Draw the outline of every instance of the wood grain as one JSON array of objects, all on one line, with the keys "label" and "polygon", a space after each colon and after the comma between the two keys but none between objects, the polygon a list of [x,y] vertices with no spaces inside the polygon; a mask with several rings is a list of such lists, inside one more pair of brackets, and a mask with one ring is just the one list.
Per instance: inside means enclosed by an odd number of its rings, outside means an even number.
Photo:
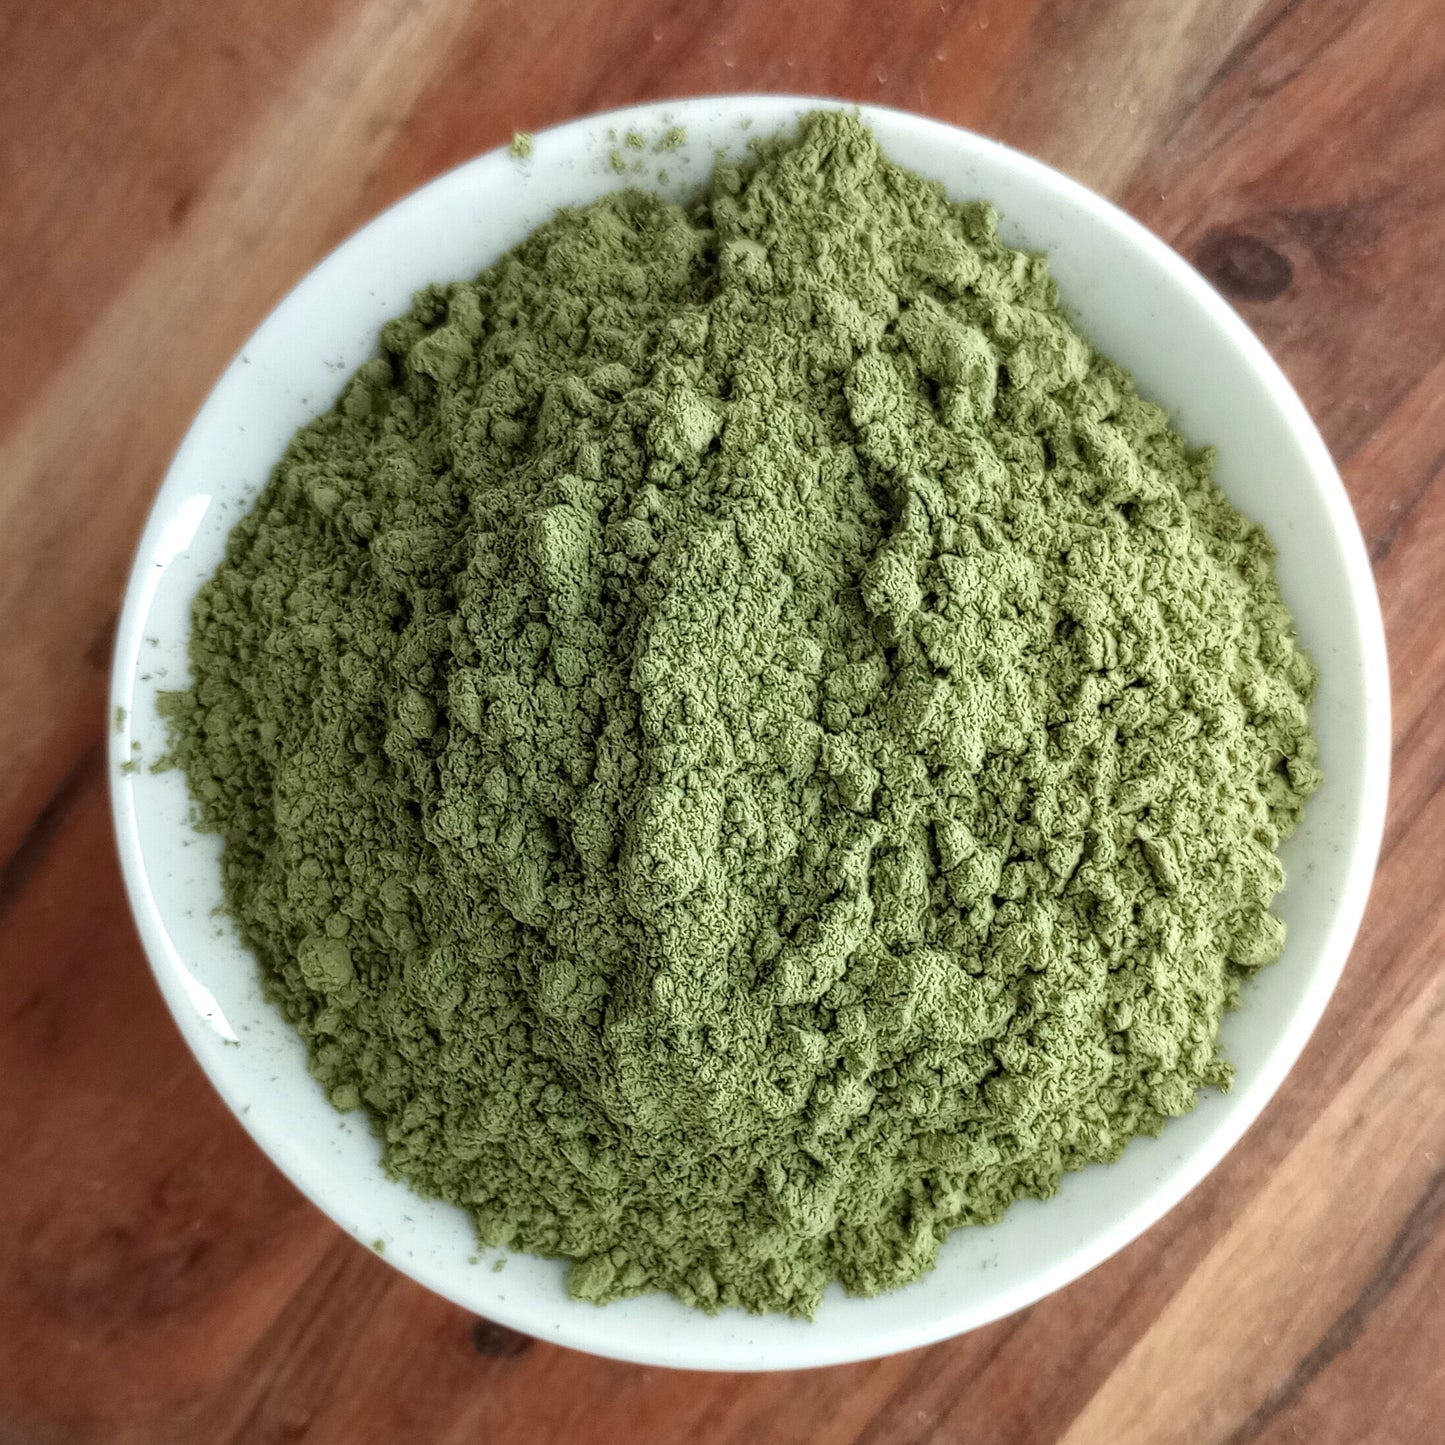
[{"label": "wood grain", "polygon": [[[1445,706],[1445,285],[1445,36],[1430,0],[898,0],[894,3],[644,0],[243,0],[0,4],[0,323],[9,358],[0,380],[0,1127],[0,1445],[585,1441],[818,1442],[822,1445],[1434,1442],[1445,1435]],[[835,94],[922,110],[1019,143],[1111,194],[1198,263],[1234,301],[1293,377],[1336,453],[1373,553],[1392,651],[1396,755],[1385,854],[1360,941],[1323,1025],[1279,1097],[1227,1162],[1156,1229],[1081,1282],[1011,1319],[938,1347],[859,1366],[780,1376],[717,1378],[588,1359],[476,1321],[411,1284],[337,1232],[268,1165],[208,1089],[169,1022],[134,939],[111,850],[103,768],[103,677],[120,585],[150,495],[210,379],[279,295],[350,228],[436,171],[525,129],[642,98],[751,89]]]}]

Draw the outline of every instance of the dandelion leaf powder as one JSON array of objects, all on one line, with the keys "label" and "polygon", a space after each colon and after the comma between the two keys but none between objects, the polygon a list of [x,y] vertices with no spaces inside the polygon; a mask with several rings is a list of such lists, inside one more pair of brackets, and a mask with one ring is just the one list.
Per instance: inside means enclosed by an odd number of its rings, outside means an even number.
[{"label": "dandelion leaf powder", "polygon": [[829,111],[716,171],[703,197],[685,207],[633,190],[558,215],[474,281],[428,288],[326,413],[298,433],[193,606],[190,687],[162,704],[203,826],[222,835],[225,902],[333,1103],[370,1115],[390,1173],[473,1214],[482,1241],[570,1259],[570,1291],[594,1302],[662,1289],[693,1305],[812,1314],[829,1280],[864,1295],[916,1278],[954,1227],[997,1220],[1015,1199],[1050,1195],[1065,1171],[1108,1159],[1230,1078],[1216,1035],[1248,976],[1281,952],[1279,844],[1319,779],[1307,713],[1315,676],[1275,585],[1270,542],[1211,483],[1211,453],[1195,450],[1069,322],[1043,259],[1005,246],[987,204],[964,204],[886,159],[859,120]]}]

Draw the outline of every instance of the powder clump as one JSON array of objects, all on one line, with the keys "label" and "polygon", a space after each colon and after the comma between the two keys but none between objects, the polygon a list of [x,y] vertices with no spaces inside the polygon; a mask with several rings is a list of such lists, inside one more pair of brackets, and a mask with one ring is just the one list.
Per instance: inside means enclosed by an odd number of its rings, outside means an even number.
[{"label": "powder clump", "polygon": [[1003,245],[988,205],[952,205],[939,187],[891,164],[855,118],[822,112],[742,166],[720,162],[708,193],[685,208],[633,190],[560,214],[477,280],[424,290],[327,414],[299,432],[193,608],[192,686],[165,704],[202,824],[223,834],[226,902],[333,1101],[369,1112],[391,1173],[474,1214],[482,1242],[570,1258],[572,1293],[597,1302],[661,1288],[694,1305],[812,1313],[828,1280],[868,1294],[918,1276],[952,1227],[996,1220],[1016,1198],[1052,1194],[1064,1171],[1107,1160],[1230,1077],[1215,1035],[1247,976],[1281,951],[1279,843],[1319,779],[1306,713],[1315,678],[1274,585],[1270,543],[1212,486],[1210,453],[1192,451],[1062,312],[1044,260]]}]

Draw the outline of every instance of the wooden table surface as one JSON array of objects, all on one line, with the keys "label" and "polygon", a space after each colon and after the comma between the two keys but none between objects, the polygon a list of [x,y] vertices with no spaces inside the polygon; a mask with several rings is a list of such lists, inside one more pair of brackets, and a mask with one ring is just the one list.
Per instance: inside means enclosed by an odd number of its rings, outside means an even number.
[{"label": "wooden table surface", "polygon": [[[867,1442],[1432,1442],[1445,1440],[1445,710],[1445,26],[1434,0],[903,0],[873,4],[799,0],[163,0],[2,0],[0,30],[0,996],[0,1442],[308,1442]],[[682,1374],[595,1360],[484,1325],[412,1284],[330,1225],[267,1163],[207,1087],[164,1010],[132,932],[114,859],[105,797],[103,691],[117,603],[142,516],[190,416],[229,355],[283,292],[351,228],[437,171],[526,129],[636,100],[729,89],[828,93],[915,109],[1002,137],[1112,196],[1199,264],[1237,304],[1303,392],[1340,464],[1373,555],[1392,648],[1396,764],[1383,861],[1361,938],[1321,1028],[1282,1092],[1228,1162],[1159,1226],[1096,1272],[1016,1317],[934,1348],[855,1367],[761,1377]]]}]

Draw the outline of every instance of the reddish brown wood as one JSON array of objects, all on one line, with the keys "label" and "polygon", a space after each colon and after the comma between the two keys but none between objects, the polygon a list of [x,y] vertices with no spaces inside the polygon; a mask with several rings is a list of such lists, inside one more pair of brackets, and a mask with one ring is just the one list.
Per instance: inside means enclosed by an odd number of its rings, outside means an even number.
[{"label": "reddish brown wood", "polygon": [[[1438,261],[1445,244],[1445,40],[1429,0],[957,0],[882,3],[644,0],[248,0],[240,6],[13,0],[0,8],[0,325],[8,358],[0,378],[0,1107],[0,1441],[5,1445],[437,1441],[956,1442],[1431,1442],[1445,1420],[1445,912],[1445,293]],[[1228,290],[1301,388],[1339,459],[1374,556],[1393,654],[1396,760],[1385,854],[1362,936],[1325,1022],[1280,1096],[1230,1159],[1160,1226],[1091,1276],[1014,1318],[938,1347],[860,1366],[774,1377],[708,1377],[623,1366],[499,1334],[411,1284],[331,1227],[270,1167],[211,1093],[167,1018],[129,924],[110,841],[101,756],[103,673],[127,556],[158,477],[213,375],[280,293],[346,231],[432,173],[524,129],[641,98],[749,88],[838,94],[926,111],[1023,145],[1120,198]]]}]

